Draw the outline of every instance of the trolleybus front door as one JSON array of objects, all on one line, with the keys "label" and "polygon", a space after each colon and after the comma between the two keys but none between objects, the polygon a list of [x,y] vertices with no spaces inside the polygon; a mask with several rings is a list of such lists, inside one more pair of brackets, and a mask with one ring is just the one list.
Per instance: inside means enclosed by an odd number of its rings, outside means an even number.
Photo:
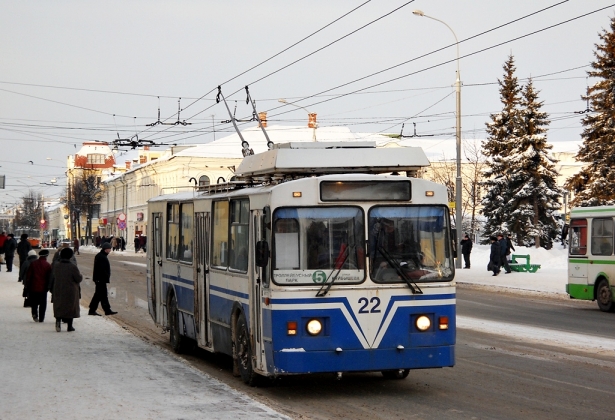
[{"label": "trolleybus front door", "polygon": [[148,286],[148,296],[150,300],[149,305],[149,312],[155,322],[161,322],[157,318],[158,311],[159,293],[161,285],[162,246],[162,213],[152,213],[152,234],[151,243],[152,247],[151,254],[149,271],[150,269],[150,280]]},{"label": "trolleybus front door", "polygon": [[250,302],[251,313],[250,315],[253,340],[253,354],[256,360],[256,368],[262,371],[266,371],[266,361],[264,359],[263,326],[262,303],[266,291],[268,291],[268,285],[266,279],[266,273],[267,267],[260,267],[255,264],[255,247],[257,242],[261,240],[265,240],[265,236],[262,214],[259,210],[252,212],[253,232],[253,237],[251,243],[252,250],[249,264],[249,276],[251,285]]},{"label": "trolleybus front door", "polygon": [[208,264],[209,224],[210,213],[198,212],[195,215],[195,229],[196,237],[195,262],[196,278],[194,296],[195,302],[194,309],[195,323],[197,327],[197,340],[200,345],[206,347],[210,347],[208,329],[208,306],[209,268]]}]

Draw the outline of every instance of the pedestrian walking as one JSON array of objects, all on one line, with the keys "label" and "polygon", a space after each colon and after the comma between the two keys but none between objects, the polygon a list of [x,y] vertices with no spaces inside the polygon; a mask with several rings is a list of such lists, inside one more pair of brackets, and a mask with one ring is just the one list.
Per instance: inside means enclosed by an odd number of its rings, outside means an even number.
[{"label": "pedestrian walking", "polygon": [[55,321],[55,328],[57,332],[61,332],[61,322],[64,321],[67,325],[67,332],[75,331],[73,324],[73,318],[80,318],[80,308],[79,304],[80,294],[80,284],[82,280],[82,276],[77,266],[71,262],[74,252],[68,247],[60,250],[60,258],[58,262],[54,264],[53,269],[52,299]]},{"label": "pedestrian walking", "polygon": [[17,246],[17,251],[19,258],[19,268],[25,262],[28,256],[28,252],[33,248],[27,239],[29,234],[25,234],[25,233],[21,235],[20,240]]},{"label": "pedestrian walking", "polygon": [[101,316],[97,311],[99,304],[101,305],[104,311],[105,315],[113,315],[118,313],[111,310],[110,304],[108,298],[107,285],[110,281],[110,277],[111,273],[110,264],[108,260],[108,255],[111,250],[111,246],[108,242],[101,246],[101,251],[96,256],[94,260],[93,273],[93,280],[95,284],[95,292],[89,305],[89,310],[88,315]]},{"label": "pedestrian walking", "polygon": [[488,266],[488,270],[493,272],[493,276],[497,276],[500,271],[500,263],[501,259],[500,244],[495,236],[491,236],[490,239],[491,240],[490,259]]},{"label": "pedestrian walking", "polygon": [[80,242],[78,238],[75,238],[73,242],[74,250],[74,255],[80,255],[79,251],[80,243]]},{"label": "pedestrian walking", "polygon": [[135,252],[136,253],[139,251],[140,247],[140,241],[139,236],[135,236],[134,240],[134,244]]},{"label": "pedestrian walking", "polygon": [[500,249],[501,261],[500,266],[504,268],[506,274],[512,273],[511,272],[511,270],[507,260],[507,251],[508,245],[507,241],[502,233],[499,233],[497,237],[498,241],[500,245]]},{"label": "pedestrian walking", "polygon": [[472,248],[473,244],[471,240],[467,234],[465,234],[463,239],[460,241],[462,254],[464,259],[465,266],[464,267],[465,269],[469,269],[471,264],[470,261],[470,255]]},{"label": "pedestrian walking", "polygon": [[24,287],[23,288],[22,297],[24,297],[24,302],[23,307],[31,307],[31,303],[28,296],[28,292],[27,287],[25,281],[26,275],[31,263],[39,258],[35,250],[31,250],[28,252],[28,256],[26,260],[19,269],[18,282],[24,281],[23,283]]},{"label": "pedestrian walking", "polygon": [[506,257],[507,255],[507,262],[511,262],[511,255],[512,251],[515,251],[515,249],[512,243],[512,237],[510,233],[508,233],[506,238],[507,246]]},{"label": "pedestrian walking", "polygon": [[140,249],[142,249],[145,254],[146,251],[146,246],[147,240],[146,236],[142,235],[140,235],[139,238],[139,245]]},{"label": "pedestrian walking", "polygon": [[[48,250],[44,249],[39,252],[39,258],[31,261],[27,269],[24,279],[24,286],[28,298],[30,302],[31,311],[34,322],[44,322],[47,304],[47,294],[49,290],[51,275],[51,265],[46,261],[49,254]],[[23,265],[28,264],[28,259]]]},{"label": "pedestrian walking", "polygon": [[29,267],[31,262],[39,258],[35,250],[30,250],[28,253],[28,258],[27,256],[26,260],[19,269],[18,282],[22,282],[25,278],[26,273]]},{"label": "pedestrian walking", "polygon": [[11,232],[5,242],[4,247],[5,259],[7,267],[7,272],[12,272],[13,262],[15,252],[17,247],[17,243],[14,238],[14,234]]},{"label": "pedestrian walking", "polygon": [[121,251],[125,251],[126,247],[126,241],[123,237],[122,235],[120,238],[120,243]]},{"label": "pedestrian walking", "polygon": [[8,237],[5,231],[0,232],[0,272],[1,270],[1,266],[6,263],[4,249],[4,245]]}]

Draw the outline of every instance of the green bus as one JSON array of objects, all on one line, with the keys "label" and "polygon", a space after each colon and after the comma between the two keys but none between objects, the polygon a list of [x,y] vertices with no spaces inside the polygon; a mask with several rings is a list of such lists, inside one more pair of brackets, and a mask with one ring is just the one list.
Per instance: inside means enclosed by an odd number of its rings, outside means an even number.
[{"label": "green bus", "polygon": [[568,273],[568,283],[565,289],[571,298],[596,301],[600,310],[607,312],[615,312],[615,302],[614,298],[615,278],[614,235],[615,229],[615,206],[597,206],[572,208],[570,214],[569,238]]}]

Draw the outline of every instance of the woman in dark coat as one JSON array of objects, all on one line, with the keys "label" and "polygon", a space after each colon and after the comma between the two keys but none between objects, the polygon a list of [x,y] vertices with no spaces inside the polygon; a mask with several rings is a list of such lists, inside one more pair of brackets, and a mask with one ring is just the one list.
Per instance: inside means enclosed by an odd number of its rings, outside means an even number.
[{"label": "woman in dark coat", "polygon": [[53,267],[53,276],[52,297],[54,313],[56,320],[56,331],[60,333],[62,319],[67,325],[67,331],[76,331],[73,327],[73,318],[80,318],[80,306],[79,302],[80,296],[80,284],[82,277],[77,266],[71,263],[71,257],[73,257],[73,251],[69,248],[63,248],[60,253],[60,259]]},{"label": "woman in dark coat", "polygon": [[497,276],[500,271],[500,265],[501,257],[500,244],[495,236],[491,236],[490,239],[491,241],[490,260],[489,264],[490,268],[493,272],[493,276]]}]

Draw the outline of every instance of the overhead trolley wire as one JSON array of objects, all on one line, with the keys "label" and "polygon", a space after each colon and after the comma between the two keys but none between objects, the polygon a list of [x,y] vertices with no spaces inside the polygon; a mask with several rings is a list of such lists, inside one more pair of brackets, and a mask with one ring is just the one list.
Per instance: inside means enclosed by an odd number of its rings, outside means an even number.
[{"label": "overhead trolley wire", "polygon": [[[404,65],[418,60],[457,45],[457,43],[453,43],[446,46],[433,50],[429,52],[384,69],[351,81],[317,93],[306,97],[300,100],[305,100],[347,86],[366,79],[386,72]],[[570,0],[565,0],[523,16],[479,33],[459,41],[460,44],[489,33],[507,26],[550,9],[560,5],[569,1]],[[365,88],[348,93],[353,94],[365,90]],[[282,105],[269,110],[272,111],[283,107],[285,105]],[[370,87],[369,88],[381,85],[377,84]],[[445,64],[451,61],[447,61]]]},{"label": "overhead trolley wire", "polygon": [[[470,53],[465,54],[453,59],[447,60],[431,66],[425,67],[416,71],[365,87],[354,91],[339,95],[335,97],[323,100],[306,105],[306,107],[312,107],[316,105],[324,103],[375,87],[384,85],[420,73],[457,61],[457,59],[463,59],[498,47],[548,30],[593,14],[611,7],[615,6],[615,3],[592,11],[543,28],[493,45],[488,47],[483,48]],[[276,114],[272,115],[274,116],[282,115],[295,110],[290,110]],[[320,94],[347,85],[345,84],[319,93]],[[314,95],[304,98],[308,99],[314,96]],[[273,108],[278,109],[279,107]]]},{"label": "overhead trolley wire", "polygon": [[[250,71],[251,71],[298,45],[308,39],[349,15],[372,1],[368,0],[330,22],[324,26],[275,54],[255,65],[220,84],[186,106],[183,110],[187,109],[204,98],[206,96],[215,91],[220,86],[230,82],[245,74]],[[213,107],[217,103],[214,103],[186,120],[189,120],[206,111]],[[140,132],[140,134],[149,130],[149,128]],[[166,129],[159,132],[166,132]],[[233,93],[233,94],[238,92],[239,90]],[[174,115],[165,120],[173,117]]]},{"label": "overhead trolley wire", "polygon": [[[458,59],[466,58],[521,39],[534,35],[593,14],[611,7],[615,6],[615,4],[612,4],[589,12],[525,34],[475,51],[461,56]],[[453,62],[458,60],[455,58],[397,77],[359,89],[306,105],[308,107],[331,101],[389,83]],[[555,4],[511,21],[475,35],[465,39],[459,42],[464,42],[516,22],[567,2],[567,0]],[[388,69],[383,70],[353,81],[343,84],[304,98],[304,100],[339,88],[383,72]],[[454,43],[447,46],[407,61],[391,68],[397,67],[402,64],[410,62],[450,47],[457,44]],[[295,109],[271,115],[274,116],[283,115],[295,111]],[[268,110],[269,111],[281,108],[281,106]]]}]

